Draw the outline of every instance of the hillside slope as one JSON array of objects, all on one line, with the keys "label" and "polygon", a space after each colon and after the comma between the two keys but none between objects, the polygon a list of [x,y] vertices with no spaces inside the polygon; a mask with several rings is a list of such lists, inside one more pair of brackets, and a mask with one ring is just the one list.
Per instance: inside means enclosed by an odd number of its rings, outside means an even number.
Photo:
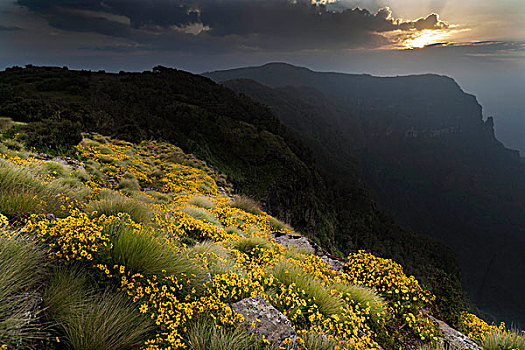
[{"label": "hillside slope", "polygon": [[[314,72],[307,69],[283,64],[270,64],[265,66],[210,73],[210,77],[269,106],[292,131],[312,148],[331,176],[343,181],[360,177],[372,191],[381,208],[393,215],[396,220],[419,232],[427,234],[453,247],[460,260],[465,288],[476,305],[495,318],[515,322],[525,322],[525,303],[520,292],[525,286],[525,257],[522,253],[525,249],[525,169],[517,152],[507,149],[495,138],[492,118],[483,121],[480,106],[474,97],[466,94],[451,78],[433,75],[382,78],[365,75]],[[346,163],[359,164],[354,169],[337,167]]]},{"label": "hillside slope", "polygon": [[[19,127],[8,119],[1,119],[0,140],[0,349],[82,350],[162,350],[174,349],[217,350],[338,349],[345,350],[442,348],[436,344],[443,338],[448,343],[451,339],[441,333],[442,322],[434,321],[437,299],[412,276],[407,276],[399,264],[362,251],[349,254],[343,269],[326,264],[330,259],[306,248],[312,248],[288,226],[262,211],[254,201],[239,197],[232,199],[225,193],[231,190],[223,177],[200,160],[169,143],[148,141],[135,144],[94,134],[83,134],[74,159],[59,153],[54,156],[28,151],[21,142],[24,136],[10,131]],[[486,349],[492,349],[493,344],[507,344],[509,349],[525,350],[525,338],[500,326],[489,325],[474,315],[461,312],[457,326]],[[244,303],[251,305],[250,310],[239,307]],[[275,326],[275,317],[279,317],[280,324]],[[302,248],[291,242],[303,242]]]},{"label": "hillside slope", "polygon": [[[25,69],[13,68],[0,73],[0,114],[21,122],[30,122],[22,131],[30,145],[44,149],[50,145],[50,135],[54,136],[58,145],[79,143],[71,130],[94,131],[128,140],[154,139],[170,141],[180,145],[183,150],[196,154],[225,175],[237,190],[262,202],[266,210],[303,232],[334,253],[347,254],[350,250],[367,249],[402,263],[410,274],[414,274],[426,284],[440,287],[442,272],[450,277],[443,282],[457,293],[458,269],[454,257],[448,248],[430,239],[400,227],[378,210],[361,187],[351,184],[343,191],[327,182],[320,176],[307,147],[293,137],[290,133],[267,108],[246,97],[237,96],[234,92],[205,78],[181,71],[159,67],[152,72],[111,74],[101,72],[71,71],[66,69],[29,67]],[[352,206],[340,206],[341,202],[347,202]]]}]

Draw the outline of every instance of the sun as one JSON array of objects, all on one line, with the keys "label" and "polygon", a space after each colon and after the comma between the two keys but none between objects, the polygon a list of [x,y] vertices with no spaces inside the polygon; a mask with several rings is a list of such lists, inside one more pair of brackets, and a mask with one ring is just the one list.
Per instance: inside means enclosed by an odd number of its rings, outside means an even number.
[{"label": "sun", "polygon": [[430,45],[445,42],[447,38],[449,38],[452,32],[445,30],[435,30],[427,29],[422,31],[413,33],[406,39],[402,42],[403,48],[410,49],[423,48]]}]

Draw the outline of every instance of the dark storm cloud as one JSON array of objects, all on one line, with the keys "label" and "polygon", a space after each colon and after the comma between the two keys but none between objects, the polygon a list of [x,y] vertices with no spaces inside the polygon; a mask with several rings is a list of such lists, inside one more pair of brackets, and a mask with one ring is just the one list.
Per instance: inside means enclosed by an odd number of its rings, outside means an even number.
[{"label": "dark storm cloud", "polygon": [[324,49],[366,47],[371,49],[392,43],[384,34],[395,30],[407,32],[429,29],[443,29],[449,26],[435,14],[413,21],[405,21],[392,18],[389,8],[383,8],[374,13],[360,8],[346,8],[339,11],[328,11],[324,5],[312,5],[310,0],[199,0],[191,1],[167,0],[18,0],[18,4],[45,18],[52,27],[68,31],[91,32],[130,39],[144,47],[166,50],[190,49],[205,50],[208,45],[214,51],[221,45],[226,50],[285,50]]},{"label": "dark storm cloud", "polygon": [[439,20],[439,18],[437,14],[431,14],[425,18],[418,19],[417,21],[411,23],[416,30],[435,29],[444,29],[448,28],[448,24]]}]

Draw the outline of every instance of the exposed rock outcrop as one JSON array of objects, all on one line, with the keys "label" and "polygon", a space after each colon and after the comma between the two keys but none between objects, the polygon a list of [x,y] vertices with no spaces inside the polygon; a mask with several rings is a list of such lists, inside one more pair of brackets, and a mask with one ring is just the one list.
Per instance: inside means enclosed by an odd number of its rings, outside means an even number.
[{"label": "exposed rock outcrop", "polygon": [[310,241],[307,237],[301,236],[296,236],[281,232],[274,232],[272,237],[276,242],[286,247],[295,247],[299,249],[303,250],[307,253],[314,254],[322,259],[326,261],[327,265],[331,268],[338,271],[342,271],[344,266],[344,261],[337,258],[328,253],[318,245],[315,243]]},{"label": "exposed rock outcrop", "polygon": [[429,316],[431,320],[435,323],[442,333],[443,334],[442,341],[446,344],[453,350],[461,350],[465,349],[470,350],[482,350],[482,348],[478,345],[470,338],[464,334],[452,328],[446,323],[431,316]]},{"label": "exposed rock outcrop", "polygon": [[277,345],[281,345],[287,342],[286,339],[288,339],[295,344],[297,335],[288,318],[260,296],[257,296],[244,299],[231,305],[232,309],[237,313],[243,315],[245,320],[244,323],[251,332],[262,335],[271,343]]}]

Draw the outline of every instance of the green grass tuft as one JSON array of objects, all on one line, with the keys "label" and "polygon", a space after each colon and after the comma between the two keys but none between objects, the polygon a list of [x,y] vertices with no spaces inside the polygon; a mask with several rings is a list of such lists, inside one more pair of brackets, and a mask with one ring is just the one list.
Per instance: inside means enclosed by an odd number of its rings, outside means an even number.
[{"label": "green grass tuft", "polygon": [[33,168],[28,166],[24,167],[19,166],[0,159],[0,211],[11,218],[20,219],[26,217],[31,214],[52,213],[58,216],[63,216],[65,213],[61,206],[63,203],[57,195],[64,194],[70,198],[82,201],[86,200],[89,195],[90,190],[79,181],[71,177],[65,178],[59,178],[48,183],[44,183],[38,175],[38,171]]},{"label": "green grass tuft", "polygon": [[9,238],[0,234],[0,344],[12,345],[16,348],[29,348],[32,342],[45,338],[46,333],[38,329],[43,327],[37,323],[37,318],[41,316],[38,308],[40,296],[36,291],[38,285],[42,280],[45,272],[44,268],[45,254],[34,242],[18,237]]},{"label": "green grass tuft", "polygon": [[237,240],[232,243],[233,247],[234,248],[242,252],[250,257],[258,257],[262,252],[266,250],[270,250],[273,248],[270,242],[262,237],[256,236],[249,237],[244,237]]},{"label": "green grass tuft", "polygon": [[191,343],[188,349],[195,350],[261,350],[265,348],[257,342],[254,337],[252,338],[248,332],[248,331],[241,327],[230,328],[222,327],[218,327],[210,321],[201,320],[192,324],[189,328],[187,334],[187,338]]},{"label": "green grass tuft", "polygon": [[188,200],[188,204],[194,205],[194,206],[210,210],[215,208],[215,205],[212,200],[208,197],[201,195],[198,195],[194,196]]},{"label": "green grass tuft", "polygon": [[279,231],[284,230],[288,231],[293,232],[293,231],[292,227],[279,220],[276,218],[270,216],[268,220],[270,226],[273,231]]},{"label": "green grass tuft", "polygon": [[217,243],[209,241],[205,241],[197,244],[189,249],[188,250],[189,257],[198,258],[205,257],[208,263],[208,270],[212,275],[223,274],[231,272],[244,273],[240,267],[235,262],[229,251],[221,245]]},{"label": "green grass tuft", "polygon": [[112,264],[123,265],[129,270],[135,273],[141,273],[145,275],[174,275],[179,278],[189,277],[191,281],[187,288],[195,287],[198,291],[202,288],[202,284],[206,279],[205,271],[199,268],[189,257],[186,253],[176,251],[159,237],[156,237],[154,233],[148,230],[134,230],[129,227],[124,226],[120,226],[113,235],[112,241],[113,247],[109,252],[110,257]]},{"label": "green grass tuft", "polygon": [[343,294],[348,296],[355,303],[364,308],[370,307],[370,313],[373,320],[377,321],[383,317],[387,313],[386,303],[383,299],[378,293],[373,290],[369,288],[364,286],[341,283],[338,283],[331,286],[331,288],[343,293]]},{"label": "green grass tuft", "polygon": [[78,350],[97,350],[138,349],[148,338],[154,328],[153,322],[139,312],[126,295],[108,290],[97,292],[91,287],[84,271],[62,268],[57,270],[49,282],[44,295],[45,304],[49,318],[56,322],[59,340],[69,349]]},{"label": "green grass tuft", "polygon": [[482,348],[486,350],[493,350],[510,349],[525,350],[525,333],[521,332],[517,330],[513,330],[504,332],[497,331],[487,334],[481,344]]},{"label": "green grass tuft", "polygon": [[[306,333],[308,334],[301,336],[305,343],[304,345],[306,349],[311,350],[333,350],[337,346],[343,349],[344,344],[342,344],[321,334],[310,332]],[[352,346],[351,348],[345,347],[348,349],[354,349]]]},{"label": "green grass tuft", "polygon": [[243,196],[235,196],[234,200],[232,201],[231,206],[245,211],[256,215],[260,215],[264,213],[263,212],[261,208],[259,203],[253,199],[249,197]]},{"label": "green grass tuft", "polygon": [[110,191],[103,191],[102,199],[96,201],[90,202],[86,208],[87,212],[91,213],[96,211],[98,216],[104,214],[108,216],[115,215],[119,213],[125,213],[129,214],[132,220],[136,222],[143,223],[150,222],[154,212],[149,208],[138,201],[126,197],[114,192],[112,195]]},{"label": "green grass tuft", "polygon": [[222,226],[216,215],[202,208],[188,207],[186,207],[181,209],[181,211],[191,216],[196,219],[214,224],[218,226]]},{"label": "green grass tuft", "polygon": [[294,283],[299,290],[304,290],[308,297],[312,298],[319,309],[319,312],[326,316],[337,314],[340,312],[343,305],[342,301],[339,297],[332,295],[328,289],[319,281],[312,276],[304,272],[304,270],[288,261],[281,261],[270,269],[270,273],[280,282],[287,286],[288,286]]},{"label": "green grass tuft", "polygon": [[140,190],[140,186],[138,180],[134,179],[123,179],[119,182],[118,187],[119,190],[134,191],[138,191]]}]

